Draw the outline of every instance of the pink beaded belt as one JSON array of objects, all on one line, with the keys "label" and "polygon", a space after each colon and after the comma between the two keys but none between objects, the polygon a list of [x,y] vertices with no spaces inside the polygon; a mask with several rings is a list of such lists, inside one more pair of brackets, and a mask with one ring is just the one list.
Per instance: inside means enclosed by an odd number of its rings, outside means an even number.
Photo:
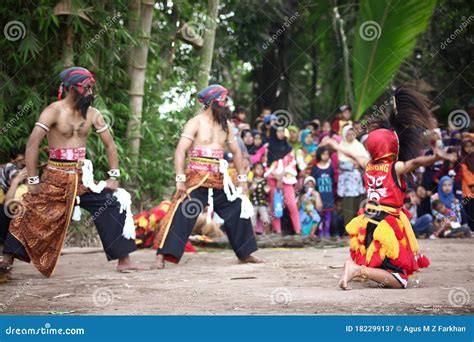
[{"label": "pink beaded belt", "polygon": [[192,148],[189,152],[189,157],[201,157],[206,158],[223,159],[224,157],[224,152],[222,149],[202,148],[198,147],[196,148]]},{"label": "pink beaded belt", "polygon": [[86,157],[86,148],[84,147],[82,148],[50,148],[49,153],[49,158],[51,159],[64,160],[73,161],[77,161],[84,160]]},{"label": "pink beaded belt", "polygon": [[204,171],[208,172],[217,173],[219,172],[219,160],[215,159],[211,159],[198,157],[191,157],[189,160],[188,165],[188,169],[196,171]]}]

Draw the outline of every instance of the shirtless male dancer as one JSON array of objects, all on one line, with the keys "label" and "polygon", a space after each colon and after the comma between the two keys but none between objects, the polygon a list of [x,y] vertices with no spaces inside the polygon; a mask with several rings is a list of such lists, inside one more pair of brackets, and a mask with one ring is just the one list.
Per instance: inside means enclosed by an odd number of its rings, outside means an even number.
[{"label": "shirtless male dancer", "polygon": [[[176,185],[176,192],[169,210],[166,215],[161,221],[155,245],[158,249],[155,263],[153,267],[160,269],[164,267],[164,260],[178,263],[184,252],[185,245],[199,215],[207,204],[210,212],[215,211],[224,221],[224,229],[235,253],[241,262],[250,263],[259,263],[263,261],[251,255],[257,248],[249,214],[245,214],[247,205],[251,205],[244,196],[239,196],[239,192],[232,194],[235,189],[228,176],[223,151],[229,149],[233,154],[235,165],[239,174],[238,181],[243,194],[247,190],[247,177],[244,171],[242,155],[233,132],[233,124],[229,121],[230,111],[226,103],[228,90],[219,85],[210,85],[198,94],[198,100],[205,106],[201,112],[186,123],[175,153]],[[185,160],[187,151],[189,156],[187,167],[185,171]]]},{"label": "shirtless male dancer", "polygon": [[[30,136],[26,151],[26,165],[28,173],[28,192],[22,199],[22,209],[20,214],[11,221],[9,232],[5,242],[3,260],[0,264],[0,269],[9,270],[15,258],[32,263],[45,277],[51,277],[56,267],[69,224],[73,215],[75,205],[83,208],[90,212],[101,239],[108,261],[118,259],[117,271],[135,270],[144,268],[133,264],[128,254],[136,250],[134,239],[130,235],[130,211],[124,210],[124,204],[116,194],[120,193],[128,195],[125,190],[117,188],[119,175],[117,151],[111,133],[100,112],[92,107],[95,78],[86,68],[72,67],[60,72],[61,83],[58,94],[58,101],[51,104],[42,112]],[[85,159],[88,135],[93,125],[104,144],[109,162],[109,179],[98,184],[94,183],[91,167],[89,173],[83,168],[89,161]],[[39,146],[46,135],[49,148],[49,161],[40,178],[37,169]],[[124,229],[128,222],[128,239]],[[76,212],[81,213],[77,206]]]}]

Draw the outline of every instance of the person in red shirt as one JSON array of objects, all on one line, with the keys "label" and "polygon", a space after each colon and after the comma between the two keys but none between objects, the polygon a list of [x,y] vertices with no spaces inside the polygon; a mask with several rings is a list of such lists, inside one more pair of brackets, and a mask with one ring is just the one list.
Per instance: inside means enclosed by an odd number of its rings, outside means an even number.
[{"label": "person in red shirt", "polygon": [[406,288],[409,276],[421,268],[429,266],[429,260],[420,253],[418,244],[406,211],[403,206],[405,196],[406,186],[403,176],[412,172],[419,167],[433,164],[436,160],[454,158],[439,150],[432,156],[420,156],[423,148],[421,129],[433,129],[431,115],[426,99],[411,89],[405,87],[401,87],[396,90],[394,98],[394,109],[388,117],[384,117],[378,122],[374,124],[368,136],[367,146],[372,159],[356,155],[339,145],[333,140],[326,141],[335,149],[353,158],[365,169],[364,181],[367,192],[367,204],[354,219],[347,224],[346,229],[350,237],[350,250],[351,260],[347,261],[339,285],[344,290],[350,289],[349,282],[357,277],[374,281],[383,287],[394,288]]}]

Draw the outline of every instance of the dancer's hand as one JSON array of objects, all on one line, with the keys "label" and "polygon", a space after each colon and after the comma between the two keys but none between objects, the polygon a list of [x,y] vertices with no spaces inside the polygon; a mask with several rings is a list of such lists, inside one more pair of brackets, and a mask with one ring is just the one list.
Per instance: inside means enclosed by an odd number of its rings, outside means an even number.
[{"label": "dancer's hand", "polygon": [[118,180],[110,179],[109,178],[106,182],[106,188],[114,192],[115,191],[118,189],[118,184],[119,186]]},{"label": "dancer's hand", "polygon": [[28,192],[33,195],[36,195],[40,193],[40,184],[35,184],[33,185],[28,185]]},{"label": "dancer's hand", "polygon": [[186,194],[186,184],[183,182],[177,182],[176,185],[176,192],[175,196],[178,198],[184,197],[182,196]]},{"label": "dancer's hand", "polygon": [[434,154],[439,158],[437,159],[442,159],[447,160],[454,163],[455,161],[456,163],[457,157],[458,157],[456,153],[448,153],[437,147],[434,148]]},{"label": "dancer's hand", "polygon": [[240,185],[238,186],[242,188],[242,193],[245,194],[246,194],[248,190],[248,186],[247,182],[239,182],[238,184]]}]

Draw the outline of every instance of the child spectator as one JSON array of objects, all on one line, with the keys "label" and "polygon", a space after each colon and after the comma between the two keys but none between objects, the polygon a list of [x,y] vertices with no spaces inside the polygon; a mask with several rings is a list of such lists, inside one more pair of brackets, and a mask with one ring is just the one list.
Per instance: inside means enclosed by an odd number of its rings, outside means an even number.
[{"label": "child spectator", "polygon": [[311,176],[307,176],[304,181],[304,191],[298,199],[298,203],[301,226],[301,236],[315,236],[316,231],[317,227],[321,220],[319,213],[322,209],[322,203],[320,195],[315,189],[316,180]]},{"label": "child spectator", "polygon": [[343,105],[338,108],[336,112],[336,116],[332,123],[331,127],[333,132],[339,135],[343,135],[342,133],[342,129],[347,125],[352,125],[352,121],[350,120],[351,114],[351,108],[347,105]]},{"label": "child spectator", "polygon": [[[295,193],[295,185],[297,181],[296,159],[292,147],[288,142],[284,127],[276,127],[271,126],[270,131],[267,159],[268,158],[267,164],[269,167],[265,174],[270,189],[270,206],[273,208],[271,212],[273,217],[274,211],[273,207],[274,201],[274,194],[276,189],[282,189],[284,200],[284,204],[288,209],[293,227],[296,234],[301,234],[301,229],[297,204]],[[277,233],[281,233],[281,219],[275,217],[273,221],[273,227]]]},{"label": "child spectator", "polygon": [[[436,171],[433,177],[433,182],[438,185],[441,177],[445,176],[449,176],[453,177],[453,181],[454,193],[456,197],[460,200],[462,200],[462,181],[461,166],[458,161],[453,162],[446,160],[442,165],[440,169]],[[452,154],[456,150],[452,148],[448,148],[447,152]]]},{"label": "child spectator", "polygon": [[320,237],[329,237],[330,235],[332,214],[330,213],[335,209],[333,189],[334,169],[330,160],[329,150],[325,147],[319,147],[316,153],[317,164],[313,167],[311,175],[315,180],[316,185],[315,189],[319,192],[322,202],[323,207],[321,212],[321,216]]},{"label": "child spectator", "polygon": [[432,204],[434,212],[436,212],[436,216],[438,223],[439,227],[435,233],[436,236],[444,238],[471,237],[471,233],[470,229],[466,225],[462,226],[460,222],[459,215],[455,210],[450,209],[440,200],[434,200]]},{"label": "child spectator", "polygon": [[319,138],[320,142],[322,140],[321,136],[324,134],[330,135],[331,131],[331,123],[328,121],[324,121],[321,128],[321,132]]},{"label": "child spectator", "polygon": [[257,231],[257,220],[258,218],[262,221],[264,226],[268,227],[270,223],[270,220],[268,212],[268,202],[267,197],[270,190],[269,186],[264,178],[264,168],[262,163],[256,163],[253,167],[253,178],[250,187],[250,198],[255,210],[255,214],[251,218],[254,229],[257,234],[263,234],[263,231]]},{"label": "child spectator", "polygon": [[304,181],[304,178],[311,174],[311,164],[315,156],[315,152],[317,149],[317,145],[313,139],[313,135],[309,129],[306,129],[301,132],[300,140],[302,148],[298,149],[296,153],[296,157],[298,168],[300,172],[300,176]]},{"label": "child spectator", "polygon": [[234,112],[232,120],[235,126],[239,128],[240,125],[246,122],[247,110],[243,107],[242,106],[238,106]]}]

